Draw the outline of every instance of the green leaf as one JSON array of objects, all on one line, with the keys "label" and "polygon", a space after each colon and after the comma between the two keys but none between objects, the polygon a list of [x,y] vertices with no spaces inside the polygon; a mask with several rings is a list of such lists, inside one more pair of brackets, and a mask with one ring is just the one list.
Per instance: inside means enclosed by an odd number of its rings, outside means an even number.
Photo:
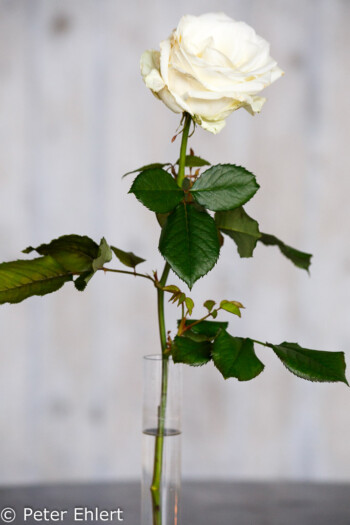
[{"label": "green leaf", "polygon": [[153,163],[146,165],[132,171],[130,171],[124,174],[122,177],[123,178],[129,175],[129,174],[133,174],[139,172],[144,171],[148,169],[162,168],[166,166],[170,166],[172,164],[170,163]]},{"label": "green leaf", "polygon": [[232,377],[236,378],[240,381],[247,381],[253,379],[263,371],[264,367],[263,363],[257,357],[254,350],[254,344],[252,340],[248,338],[233,337],[225,331],[221,331],[213,342],[212,355],[214,363],[225,379]]},{"label": "green leaf", "polygon": [[159,214],[158,212],[156,215],[157,221],[161,228],[163,227],[165,223],[167,218],[169,215],[169,213]]},{"label": "green leaf", "polygon": [[78,273],[87,271],[91,269],[93,260],[98,256],[99,247],[93,240],[86,236],[73,235],[65,235],[53,240],[47,244],[42,244],[36,248],[30,247],[26,248],[23,253],[30,253],[34,251],[41,255],[50,255],[65,269],[73,273]]},{"label": "green leaf", "polygon": [[95,272],[103,267],[105,263],[107,263],[111,261],[112,257],[112,252],[110,247],[107,243],[104,237],[103,239],[102,237],[99,247],[97,256],[92,263],[92,267],[94,271]]},{"label": "green leaf", "polygon": [[[222,330],[226,330],[228,326],[228,322],[221,322],[204,320],[196,324],[190,329],[184,332],[183,336],[190,338],[196,341],[202,341],[206,340],[209,341],[214,339],[218,334]],[[189,326],[196,322],[196,320],[191,320],[187,319],[184,326]],[[178,321],[178,325],[181,323]]]},{"label": "green leaf", "polygon": [[173,285],[168,285],[162,288],[165,292],[166,291],[174,293],[181,292],[179,288],[177,286]]},{"label": "green leaf", "polygon": [[[205,160],[200,157],[193,155],[186,155],[185,162],[185,166],[188,167],[200,167],[208,165],[209,166],[210,164],[211,163]],[[179,158],[176,163],[178,166],[179,162]]]},{"label": "green leaf", "polygon": [[206,309],[208,309],[209,313],[212,310],[216,303],[216,302],[212,300],[208,300],[204,302],[203,305]]},{"label": "green leaf", "polygon": [[0,264],[0,304],[8,303],[17,303],[31,296],[37,295],[41,296],[55,291],[62,287],[65,282],[72,280],[72,275],[65,269],[50,255],[30,260],[19,260]]},{"label": "green leaf", "polygon": [[41,255],[50,256],[71,276],[70,281],[72,278],[71,274],[80,274],[74,281],[75,288],[80,291],[84,290],[88,282],[97,270],[103,267],[103,265],[111,260],[112,256],[111,249],[104,238],[101,239],[100,246],[89,237],[72,234],[62,236],[46,244],[42,244],[36,248],[30,247],[26,248],[22,253],[30,253],[35,251]]},{"label": "green leaf", "polygon": [[41,255],[50,255],[67,271],[74,274],[81,274],[75,279],[74,284],[77,290],[82,291],[85,289],[87,284],[98,268],[106,262],[110,262],[111,254],[105,239],[101,240],[100,246],[88,237],[73,234],[62,236],[46,244],[42,244],[35,248],[29,247],[22,252],[29,253],[35,251]]},{"label": "green leaf", "polygon": [[190,316],[192,315],[193,307],[194,309],[194,304],[193,300],[189,297],[186,297],[185,300],[186,307]]},{"label": "green leaf", "polygon": [[278,345],[266,343],[275,353],[287,368],[291,372],[299,377],[312,381],[327,382],[343,382],[348,384],[345,374],[345,370],[346,366],[343,352],[333,352],[313,350],[300,347],[297,343],[284,342]]},{"label": "green leaf", "polygon": [[180,336],[176,336],[173,342],[172,347],[172,355],[174,363],[184,363],[193,366],[200,366],[205,364],[209,362],[211,358],[211,343],[207,341],[200,342],[196,342],[188,338]]},{"label": "green leaf", "polygon": [[228,312],[236,315],[240,317],[241,317],[241,315],[240,308],[244,308],[242,304],[236,301],[234,301],[222,300],[220,304],[220,308]]},{"label": "green leaf", "polygon": [[126,252],[114,246],[111,246],[110,248],[122,264],[123,264],[128,267],[134,268],[139,264],[146,261],[146,260],[138,256],[131,252]]},{"label": "green leaf", "polygon": [[193,205],[189,204],[181,203],[176,208],[169,216],[162,230],[160,238],[159,247],[160,252],[170,265],[172,269],[180,278],[186,282],[190,289],[197,280],[209,272],[214,266],[218,259],[220,247],[216,225],[214,220],[205,212],[198,211]]},{"label": "green leaf", "polygon": [[252,257],[257,241],[261,237],[258,222],[251,218],[245,211],[242,206],[233,210],[222,212],[217,212],[215,215],[215,220],[218,228],[224,233],[233,239],[237,246],[240,257]]},{"label": "green leaf", "polygon": [[295,264],[294,265],[300,268],[304,269],[308,271],[311,263],[312,254],[307,253],[300,251],[285,244],[276,237],[268,234],[262,233],[261,238],[258,240],[267,246],[278,246],[282,254]]},{"label": "green leaf", "polygon": [[183,293],[181,293],[175,298],[174,303],[177,299],[178,303],[179,307],[185,300],[186,299],[186,295]]},{"label": "green leaf", "polygon": [[191,194],[193,195],[197,202],[212,211],[223,211],[235,209],[250,200],[259,188],[254,175],[244,168],[235,165],[227,164],[221,165],[219,164],[208,169],[196,180],[191,190]]},{"label": "green leaf", "polygon": [[174,178],[169,173],[164,170],[159,168],[147,169],[139,174],[134,181],[129,192],[134,194],[138,200],[150,210],[159,213],[165,213],[173,210],[176,206],[184,197],[184,192],[178,186]]}]

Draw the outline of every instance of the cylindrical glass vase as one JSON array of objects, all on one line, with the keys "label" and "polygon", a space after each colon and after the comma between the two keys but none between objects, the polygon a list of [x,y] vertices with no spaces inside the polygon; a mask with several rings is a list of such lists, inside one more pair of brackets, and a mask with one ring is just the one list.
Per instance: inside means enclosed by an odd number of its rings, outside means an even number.
[{"label": "cylindrical glass vase", "polygon": [[181,475],[181,409],[182,387],[182,365],[173,363],[170,357],[165,359],[160,355],[151,355],[143,357],[143,420],[142,429],[143,435],[141,525],[179,525],[179,506]]}]

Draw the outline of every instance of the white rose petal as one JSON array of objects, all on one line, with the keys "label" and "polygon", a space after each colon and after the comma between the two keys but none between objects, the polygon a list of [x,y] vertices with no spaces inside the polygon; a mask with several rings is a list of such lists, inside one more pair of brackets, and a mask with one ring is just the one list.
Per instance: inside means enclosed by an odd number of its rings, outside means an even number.
[{"label": "white rose petal", "polygon": [[160,55],[159,51],[149,50],[142,53],[140,64],[142,76],[147,87],[152,90],[155,96],[163,101],[167,106],[170,109],[174,112],[179,113],[184,109],[177,105],[173,96],[169,91],[160,73]]},{"label": "white rose petal", "polygon": [[159,51],[147,50],[142,54],[140,62],[141,73],[145,82],[146,86],[152,90],[157,92],[165,86],[165,83],[160,74],[159,69],[159,65],[160,55]]},{"label": "white rose petal", "polygon": [[266,99],[257,95],[266,87],[282,76],[283,72],[270,56],[269,43],[255,33],[254,29],[242,22],[237,22],[222,13],[209,13],[197,17],[189,15],[182,17],[177,27],[168,38],[160,43],[160,51],[146,51],[141,58],[141,73],[147,87],[174,112],[188,112],[200,126],[213,133],[217,133],[224,127],[226,118],[234,111],[242,107],[253,115],[260,112]]}]

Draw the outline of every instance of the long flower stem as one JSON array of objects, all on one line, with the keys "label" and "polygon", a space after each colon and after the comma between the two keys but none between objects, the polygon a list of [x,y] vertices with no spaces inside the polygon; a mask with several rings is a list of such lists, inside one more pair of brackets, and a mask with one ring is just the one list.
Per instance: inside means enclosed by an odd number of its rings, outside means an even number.
[{"label": "long flower stem", "polygon": [[[165,429],[165,422],[167,399],[168,380],[169,358],[167,354],[167,343],[164,313],[164,290],[161,289],[165,286],[170,269],[170,265],[166,263],[157,288],[158,306],[158,318],[162,355],[162,368],[161,391],[160,402],[158,408],[158,424],[155,443],[153,474],[152,483],[150,488],[152,499],[153,525],[162,525],[162,478],[163,456]],[[185,120],[182,134],[182,138],[180,151],[179,166],[177,178],[177,183],[181,188],[185,175],[186,152],[190,125],[192,120],[191,115],[184,113]]]},{"label": "long flower stem", "polygon": [[[157,289],[158,303],[158,318],[162,355],[162,368],[161,391],[160,403],[158,407],[158,425],[155,443],[154,462],[152,483],[150,488],[152,497],[153,525],[162,525],[161,490],[164,439],[165,421],[167,397],[168,371],[169,358],[166,354],[166,333],[164,313],[164,291],[160,288]],[[164,287],[171,267],[166,262],[160,281],[160,285]]]}]

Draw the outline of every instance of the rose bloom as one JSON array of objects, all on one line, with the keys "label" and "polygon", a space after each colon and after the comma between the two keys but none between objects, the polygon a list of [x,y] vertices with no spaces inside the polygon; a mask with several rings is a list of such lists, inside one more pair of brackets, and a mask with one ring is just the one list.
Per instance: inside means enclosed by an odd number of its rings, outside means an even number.
[{"label": "rose bloom", "polygon": [[231,112],[243,107],[253,115],[260,111],[266,99],[256,95],[284,73],[269,55],[269,43],[255,33],[254,29],[242,22],[237,22],[222,13],[209,13],[197,17],[189,15],[182,17],[178,26],[167,39],[160,43],[160,51],[146,50],[141,57],[141,73],[147,87],[175,113],[187,112],[205,129],[215,133],[219,132],[225,125],[225,120]]}]

